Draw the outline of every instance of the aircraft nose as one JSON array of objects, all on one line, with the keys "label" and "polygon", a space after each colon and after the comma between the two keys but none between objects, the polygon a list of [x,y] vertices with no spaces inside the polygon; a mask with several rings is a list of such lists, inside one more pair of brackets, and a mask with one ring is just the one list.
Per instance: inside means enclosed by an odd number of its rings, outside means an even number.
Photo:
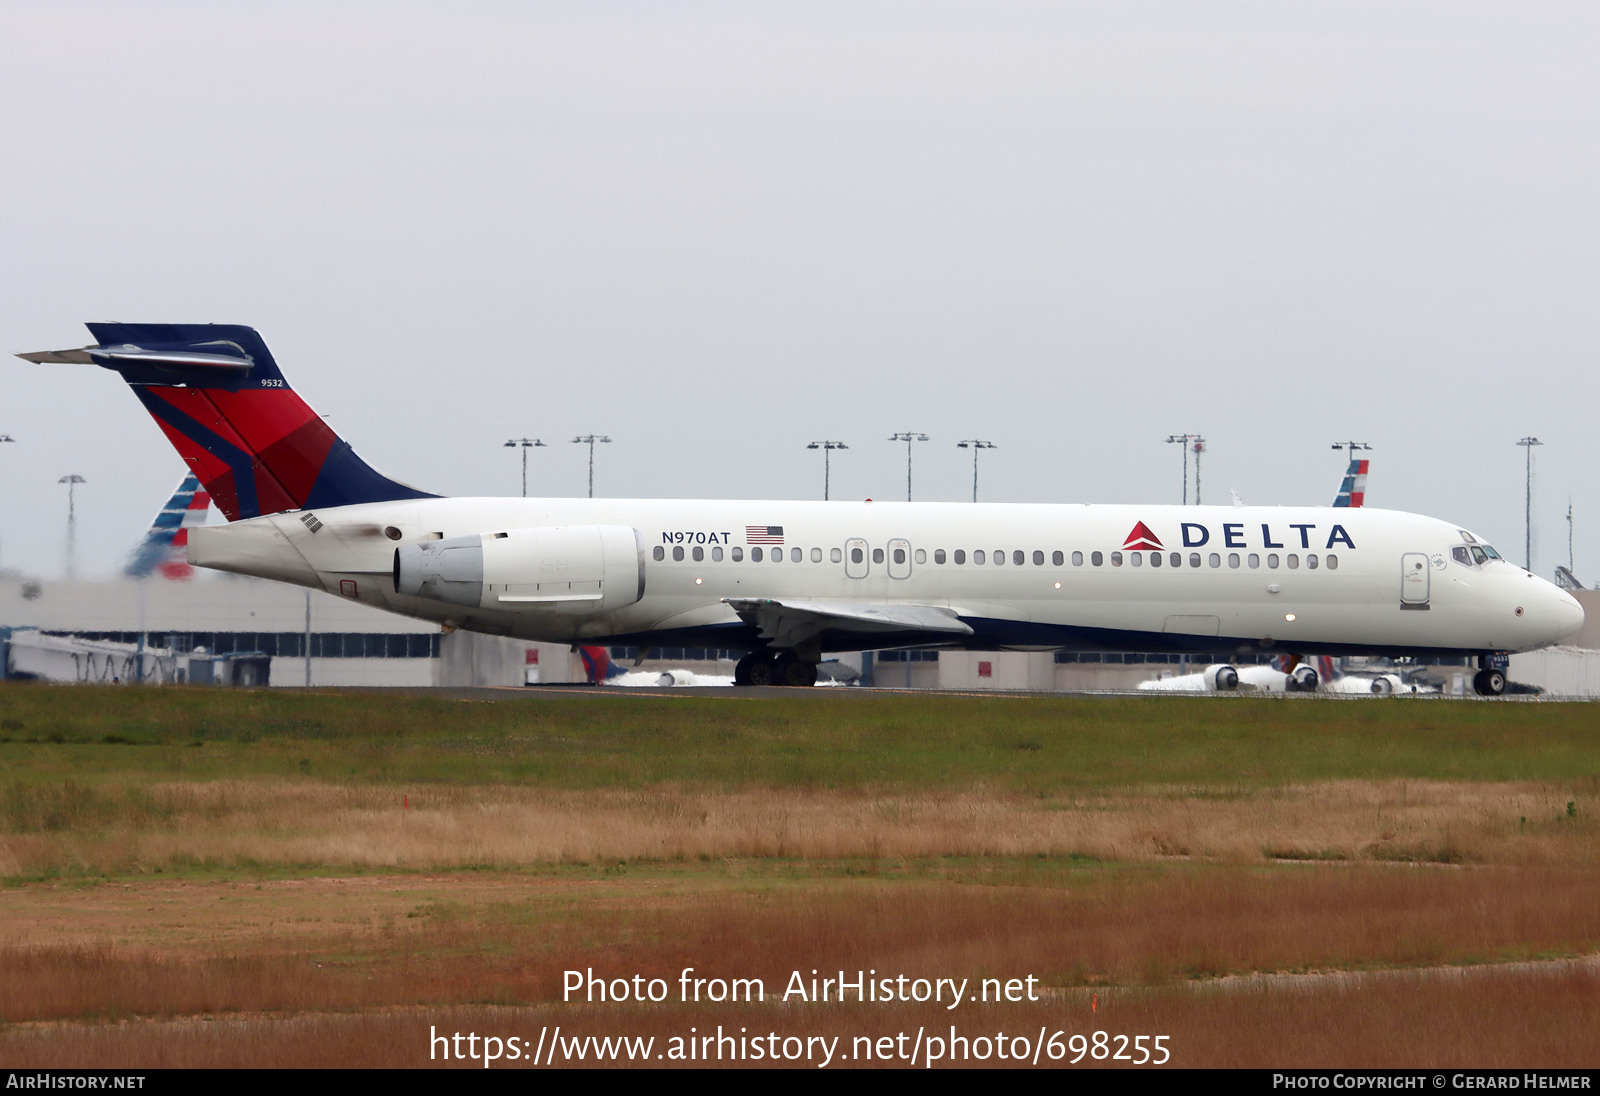
[{"label": "aircraft nose", "polygon": [[1556,624],[1558,640],[1572,636],[1583,628],[1586,618],[1585,611],[1577,600],[1564,590],[1556,589],[1557,601],[1553,615]]}]

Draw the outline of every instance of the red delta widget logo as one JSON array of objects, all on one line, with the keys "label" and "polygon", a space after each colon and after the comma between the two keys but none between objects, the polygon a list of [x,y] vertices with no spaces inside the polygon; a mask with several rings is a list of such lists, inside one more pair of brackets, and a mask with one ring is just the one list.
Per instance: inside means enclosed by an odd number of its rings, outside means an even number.
[{"label": "red delta widget logo", "polygon": [[[1273,523],[1259,523],[1259,538],[1255,534],[1256,524],[1230,521],[1221,525],[1220,548],[1293,548],[1330,550],[1340,545],[1353,550],[1357,547],[1343,524],[1332,523],[1323,534],[1321,523],[1288,523],[1274,530]],[[1155,551],[1166,550],[1161,540],[1145,522],[1137,521],[1125,539],[1122,548],[1129,551],[1150,550]],[[1203,523],[1181,522],[1180,527],[1182,548],[1197,548],[1211,544],[1213,535],[1211,528]]]}]

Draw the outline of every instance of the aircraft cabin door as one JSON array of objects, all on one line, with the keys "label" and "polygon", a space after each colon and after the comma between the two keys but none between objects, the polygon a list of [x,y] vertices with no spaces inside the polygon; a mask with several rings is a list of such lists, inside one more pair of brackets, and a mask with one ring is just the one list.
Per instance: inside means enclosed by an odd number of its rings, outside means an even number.
[{"label": "aircraft cabin door", "polygon": [[845,547],[845,570],[847,578],[860,579],[867,577],[870,565],[867,542],[860,538],[849,538]]},{"label": "aircraft cabin door", "polygon": [[1430,571],[1428,555],[1421,553],[1404,553],[1402,560],[1401,609],[1424,610],[1429,609]]},{"label": "aircraft cabin door", "polygon": [[889,577],[893,579],[905,579],[910,577],[911,571],[911,548],[907,540],[899,538],[888,540],[887,564]]}]

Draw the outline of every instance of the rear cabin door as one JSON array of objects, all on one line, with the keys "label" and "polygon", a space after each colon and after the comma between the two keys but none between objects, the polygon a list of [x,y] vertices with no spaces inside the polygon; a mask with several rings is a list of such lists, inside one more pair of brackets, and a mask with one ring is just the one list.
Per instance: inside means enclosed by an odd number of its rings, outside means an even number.
[{"label": "rear cabin door", "polygon": [[1424,610],[1429,609],[1430,569],[1428,555],[1421,553],[1407,553],[1402,556],[1401,609]]}]

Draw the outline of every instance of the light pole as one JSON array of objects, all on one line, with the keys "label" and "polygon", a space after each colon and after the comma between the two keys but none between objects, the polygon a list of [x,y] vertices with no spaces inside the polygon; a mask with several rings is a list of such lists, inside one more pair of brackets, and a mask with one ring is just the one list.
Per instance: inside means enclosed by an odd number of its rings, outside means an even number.
[{"label": "light pole", "polygon": [[839,449],[847,449],[848,445],[838,441],[826,440],[822,441],[813,441],[806,446],[810,450],[820,449],[824,450],[825,468],[824,497],[825,502],[829,499],[830,459],[832,450]]},{"label": "light pole", "polygon": [[522,497],[527,497],[527,450],[532,447],[546,447],[542,440],[524,437],[508,440],[504,443],[504,447],[520,447],[522,455],[521,461],[522,469]]},{"label": "light pole", "polygon": [[972,502],[976,503],[978,491],[978,459],[980,450],[998,448],[995,444],[986,440],[974,439],[968,439],[957,442],[959,448],[971,448],[973,452],[974,464]]},{"label": "light pole", "polygon": [[76,579],[75,534],[75,488],[77,484],[88,482],[79,474],[69,474],[59,478],[58,483],[67,485],[69,497],[69,512],[67,530],[67,575],[69,579]]},{"label": "light pole", "polygon": [[15,439],[8,434],[0,434],[0,444],[9,443],[14,443]]},{"label": "light pole", "polygon": [[1525,570],[1531,571],[1531,487],[1532,465],[1532,448],[1544,444],[1534,436],[1526,436],[1517,441],[1517,445],[1525,448],[1526,452],[1525,530]]},{"label": "light pole", "polygon": [[886,440],[895,441],[904,441],[907,445],[907,502],[912,501],[912,443],[918,441],[925,442],[931,439],[925,433],[913,432],[897,432]]},{"label": "light pole", "polygon": [[596,443],[611,443],[609,436],[600,436],[592,434],[572,438],[572,442],[576,444],[588,444],[589,450],[588,497],[593,499],[594,447]]},{"label": "light pole", "polygon": [[1195,459],[1195,471],[1196,505],[1201,505],[1201,455],[1204,451],[1205,443],[1204,437],[1199,435],[1189,435]]},{"label": "light pole", "polygon": [[1188,468],[1189,443],[1195,435],[1185,434],[1170,435],[1164,440],[1170,444],[1179,444],[1183,457],[1183,475],[1182,504],[1187,506]]}]

